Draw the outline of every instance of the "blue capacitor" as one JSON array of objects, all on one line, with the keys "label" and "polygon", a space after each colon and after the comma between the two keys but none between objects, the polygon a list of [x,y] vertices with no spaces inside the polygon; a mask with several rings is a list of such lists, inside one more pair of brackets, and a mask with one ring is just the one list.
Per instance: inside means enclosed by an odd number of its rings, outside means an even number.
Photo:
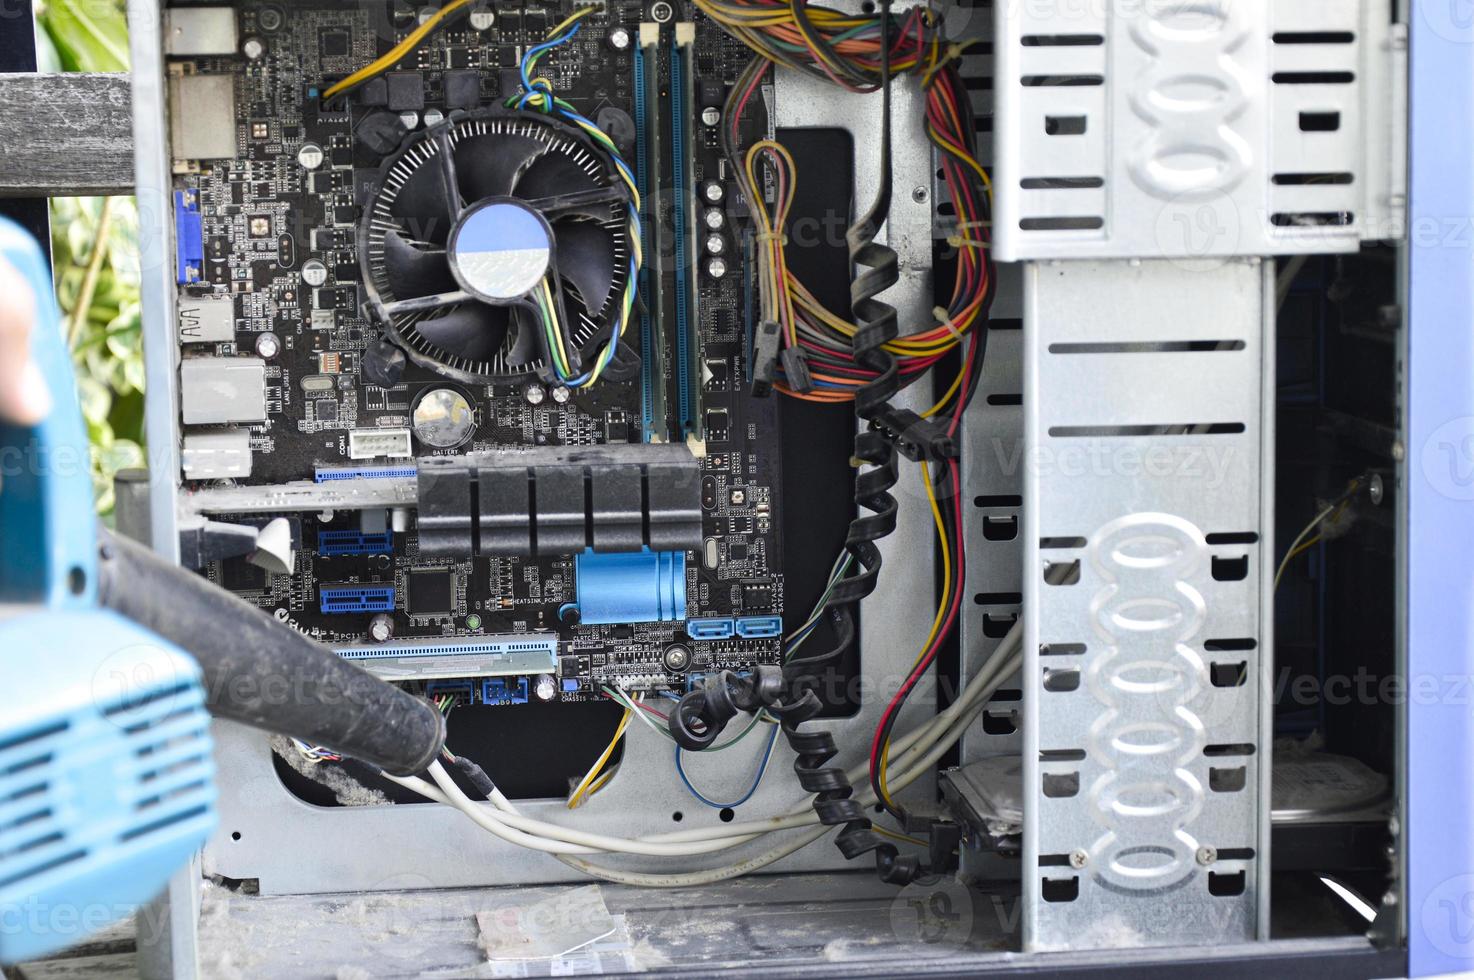
[{"label": "blue capacitor", "polygon": [[619,624],[681,620],[686,616],[686,560],[684,552],[665,552],[597,553],[587,550],[575,557],[577,604],[581,622],[589,624]]}]

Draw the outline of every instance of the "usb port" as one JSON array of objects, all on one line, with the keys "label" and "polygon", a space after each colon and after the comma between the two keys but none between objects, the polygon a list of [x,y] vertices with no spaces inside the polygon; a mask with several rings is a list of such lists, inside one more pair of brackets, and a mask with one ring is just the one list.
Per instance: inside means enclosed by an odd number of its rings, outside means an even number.
[{"label": "usb port", "polygon": [[780,636],[782,632],[782,619],[778,616],[755,616],[739,618],[735,623],[735,629],[737,636],[745,638],[771,638]]},{"label": "usb port", "polygon": [[527,677],[515,678],[494,677],[485,679],[482,684],[482,702],[489,705],[508,704],[526,704],[529,700],[530,685]]},{"label": "usb port", "polygon": [[360,429],[349,431],[349,457],[356,460],[380,457],[412,457],[411,432],[408,428],[386,429]]}]

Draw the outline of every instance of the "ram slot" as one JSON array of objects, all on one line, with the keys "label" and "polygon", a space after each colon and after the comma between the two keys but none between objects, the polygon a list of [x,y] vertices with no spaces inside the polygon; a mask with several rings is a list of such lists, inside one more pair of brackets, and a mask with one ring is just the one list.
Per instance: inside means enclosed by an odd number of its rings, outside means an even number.
[{"label": "ram slot", "polygon": [[695,181],[694,87],[695,65],[695,24],[679,23],[674,26],[675,49],[672,55],[670,71],[670,115],[672,123],[672,220],[675,250],[676,363],[679,419],[682,438],[694,447],[703,447],[705,438],[702,402],[702,384],[697,262],[700,235],[696,226],[698,216]]},{"label": "ram slot", "polygon": [[645,442],[663,442],[669,439],[665,347],[660,330],[664,300],[662,265],[663,244],[659,208],[662,143],[658,108],[660,87],[659,24],[643,22],[640,26],[640,42],[634,53],[634,112],[636,128],[636,179],[642,202],[642,248],[645,258],[640,285],[642,296],[640,327],[642,358],[642,434]]},{"label": "ram slot", "polygon": [[669,257],[673,253],[668,223],[663,212],[665,192],[663,119],[659,110],[662,87],[660,25],[653,22],[640,23],[639,44],[635,54],[636,93],[635,118],[638,133],[636,165],[643,206],[642,223],[645,264],[642,275],[643,311],[641,315],[642,367],[642,428],[645,442],[669,442],[670,432],[665,328],[674,317],[671,291],[668,287]]}]

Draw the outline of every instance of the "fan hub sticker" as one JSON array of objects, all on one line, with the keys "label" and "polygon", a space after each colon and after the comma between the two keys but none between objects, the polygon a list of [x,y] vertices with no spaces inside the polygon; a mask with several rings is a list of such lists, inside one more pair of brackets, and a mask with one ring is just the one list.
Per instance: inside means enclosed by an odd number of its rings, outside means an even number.
[{"label": "fan hub sticker", "polygon": [[477,204],[464,213],[452,233],[449,244],[451,263],[457,279],[469,292],[492,303],[507,303],[521,298],[535,288],[547,274],[551,259],[551,233],[544,219],[526,206],[509,199],[490,199]]}]

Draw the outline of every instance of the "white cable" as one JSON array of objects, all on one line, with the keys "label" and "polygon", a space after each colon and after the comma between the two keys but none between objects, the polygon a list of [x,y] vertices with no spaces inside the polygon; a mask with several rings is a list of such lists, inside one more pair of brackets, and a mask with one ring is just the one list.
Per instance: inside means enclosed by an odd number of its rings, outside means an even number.
[{"label": "white cable", "polygon": [[[641,887],[659,887],[664,888],[708,885],[755,871],[774,863],[817,841],[833,828],[821,825],[767,851],[731,864],[701,871],[670,873],[651,873],[610,868],[573,857],[559,857],[560,861],[588,875],[612,882]],[[983,708],[979,703],[975,711],[954,725],[955,733],[950,742],[945,736],[908,772],[899,774],[892,784],[899,791],[933,764]],[[1018,668],[1020,660],[1015,657],[1000,663],[999,676],[993,687]]]},{"label": "white cable", "polygon": [[[489,807],[475,803],[460,790],[437,761],[430,771],[440,790],[416,778],[388,778],[435,801],[454,806],[486,830],[510,842],[556,855],[579,870],[615,881],[652,885],[696,884],[703,880],[722,880],[769,864],[823,836],[831,828],[819,826],[808,799],[787,814],[761,821],[712,829],[652,835],[634,840],[584,832],[521,815],[499,790],[493,789]],[[969,683],[955,703],[893,744],[896,773],[892,783],[899,792],[929,770],[972,722],[993,690],[1017,667],[1016,649],[1020,644],[1021,630],[1018,623]],[[742,845],[771,832],[810,827],[802,836],[758,855],[718,869],[674,875],[654,875],[603,868],[567,856],[611,851],[651,856],[693,856]],[[862,778],[869,764],[863,762],[845,774],[853,781]],[[863,804],[874,799],[868,787],[855,796]]]}]

